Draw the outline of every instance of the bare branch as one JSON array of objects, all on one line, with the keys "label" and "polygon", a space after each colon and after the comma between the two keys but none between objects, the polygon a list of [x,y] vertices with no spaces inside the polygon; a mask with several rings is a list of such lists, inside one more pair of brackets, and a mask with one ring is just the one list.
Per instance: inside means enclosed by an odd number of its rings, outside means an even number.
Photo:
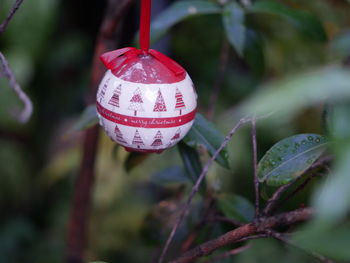
[{"label": "bare branch", "polygon": [[258,234],[245,237],[242,238],[236,241],[238,244],[238,242],[242,242],[251,240],[256,239],[266,238],[271,237],[268,234],[264,233],[260,234]]},{"label": "bare branch", "polygon": [[247,118],[242,118],[232,129],[229,133],[225,138],[223,142],[214,154],[206,164],[192,189],[184,206],[180,214],[171,231],[163,249],[160,257],[158,263],[162,263],[170,245],[171,241],[172,241],[179,226],[182,222],[184,218],[188,211],[192,201],[195,195],[198,191],[201,183],[207,174],[210,168],[214,161],[219,155],[222,150],[227,146],[232,137],[241,126],[251,121],[251,119]]},{"label": "bare branch", "polygon": [[208,255],[219,248],[223,247],[230,244],[238,242],[243,239],[247,237],[255,235],[260,233],[264,233],[268,230],[272,228],[291,225],[300,222],[302,222],[309,219],[313,216],[314,212],[311,208],[302,208],[290,212],[284,213],[278,215],[265,218],[261,218],[258,222],[246,224],[240,227],[226,233],[212,240],[206,242],[186,252],[176,259],[169,263],[188,263],[193,262],[200,257]]},{"label": "bare branch", "polygon": [[16,0],[16,1],[10,10],[6,18],[3,23],[0,24],[0,33],[3,33],[5,31],[8,24],[13,17],[16,12],[19,8],[23,1],[24,0]]},{"label": "bare branch", "polygon": [[226,258],[230,257],[234,255],[236,255],[250,248],[250,245],[247,245],[236,248],[221,254],[210,259],[206,261],[201,262],[203,263],[213,263]]},{"label": "bare branch", "polygon": [[257,148],[256,129],[256,120],[254,117],[251,122],[252,124],[252,128],[251,133],[252,141],[253,161],[253,170],[255,194],[255,219],[257,219],[260,215],[260,196],[259,183],[257,171]]},{"label": "bare branch", "polygon": [[[11,89],[13,89],[16,94],[23,103],[25,108],[18,115],[16,112],[15,116],[18,121],[22,123],[26,123],[29,119],[31,115],[33,110],[33,106],[31,101],[24,91],[22,90],[20,86],[17,82],[15,77],[10,67],[8,62],[3,54],[0,51],[0,61],[1,65],[0,70],[0,77],[6,77],[9,81],[9,85]],[[7,26],[20,6],[24,0],[16,0],[9,12],[3,23],[0,24],[0,33],[2,33],[6,30]]]},{"label": "bare branch", "polygon": [[212,209],[214,204],[214,200],[212,196],[211,195],[205,203],[205,207],[204,212],[200,221],[194,228],[193,232],[189,234],[183,243],[181,247],[181,251],[184,252],[188,250],[190,248],[197,237],[199,233],[200,230],[207,225],[208,219],[210,219],[211,215],[213,211]]},{"label": "bare branch", "polygon": [[265,216],[271,214],[271,213],[279,201],[282,195],[288,190],[290,186],[294,184],[296,180],[293,180],[287,184],[280,187],[276,190],[272,196],[266,203],[263,213]]},{"label": "bare branch", "polygon": [[1,76],[2,76],[6,77],[9,81],[9,85],[14,91],[17,95],[19,99],[23,102],[24,106],[24,108],[21,113],[16,116],[15,116],[18,120],[18,121],[22,123],[26,123],[29,119],[31,115],[33,110],[33,106],[31,101],[24,91],[22,90],[20,86],[17,82],[15,77],[4,55],[0,52],[1,72]]},{"label": "bare branch", "polygon": [[[299,177],[289,183],[278,188],[272,196],[267,202],[263,213],[265,216],[271,214],[271,213],[276,207],[280,202],[282,196],[289,188],[292,185],[299,181],[302,177]],[[323,167],[331,161],[331,157],[329,156],[325,156],[314,162],[310,167],[304,174],[312,173],[311,174],[310,176]],[[306,179],[306,184],[302,186],[297,192],[293,193],[293,195],[299,191],[299,190],[303,189],[310,180]]]},{"label": "bare branch", "polygon": [[295,189],[278,204],[278,206],[284,205],[283,204],[293,197],[307,186],[311,180],[315,177],[321,176],[321,174],[312,174],[306,178],[302,183],[298,185],[296,189]]}]

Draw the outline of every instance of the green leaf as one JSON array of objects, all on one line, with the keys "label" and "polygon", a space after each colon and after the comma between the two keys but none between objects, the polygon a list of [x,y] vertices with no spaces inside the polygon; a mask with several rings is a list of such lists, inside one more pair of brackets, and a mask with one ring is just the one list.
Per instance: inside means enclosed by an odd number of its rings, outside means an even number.
[{"label": "green leaf", "polygon": [[217,196],[217,203],[219,208],[226,217],[237,220],[241,222],[251,222],[253,219],[255,211],[253,206],[250,201],[238,195],[230,194],[222,194]]},{"label": "green leaf", "polygon": [[173,4],[165,10],[152,22],[151,27],[151,37],[152,41],[156,41],[170,28],[177,23],[189,17],[197,15],[210,14],[216,14],[221,12],[221,8],[214,3],[207,1],[195,0],[193,1],[178,1]]},{"label": "green leaf", "polygon": [[146,153],[135,152],[131,152],[128,156],[124,164],[124,167],[127,172],[129,172],[134,168],[145,161],[147,159],[150,157],[150,154]]},{"label": "green leaf", "polygon": [[343,103],[332,104],[328,104],[326,108],[325,120],[326,124],[326,129],[333,138],[344,145],[344,142],[349,141],[350,139],[350,102],[341,102]]},{"label": "green leaf", "polygon": [[290,241],[294,244],[306,250],[318,253],[322,255],[338,261],[345,262],[349,262],[350,258],[350,252],[349,248],[350,238],[350,224],[346,223],[343,225],[339,225],[331,227],[323,222],[317,221],[312,221],[304,226],[303,226],[302,230],[297,231],[292,240]]},{"label": "green leaf", "polygon": [[301,11],[290,8],[278,2],[270,0],[262,0],[260,1],[256,1],[248,8],[248,12],[255,13],[261,13],[275,15],[279,16],[286,19],[290,23],[294,25],[297,29],[307,37],[313,40],[320,41],[326,41],[327,39],[325,31],[322,24],[316,17],[311,14]]},{"label": "green leaf", "polygon": [[350,190],[349,192],[350,184],[349,172],[350,168],[350,143],[345,144],[345,150],[343,150],[337,159],[335,164],[332,170],[335,170],[332,174],[324,183],[314,194],[313,199],[313,204],[318,212],[317,216],[323,220],[329,222],[336,222],[342,218],[346,216],[349,210],[350,202]]},{"label": "green leaf", "polygon": [[350,47],[350,30],[345,30],[334,36],[334,37],[330,43],[329,46],[329,54],[333,57],[335,56],[341,58],[339,59],[343,59],[347,57],[349,53]]},{"label": "green leaf", "polygon": [[184,164],[185,169],[187,173],[187,174],[192,182],[196,182],[196,181],[202,170],[202,165],[199,158],[198,152],[194,149],[188,146],[182,142],[180,141],[177,146],[181,157]]},{"label": "green leaf", "polygon": [[275,186],[279,186],[288,183],[301,175],[313,164],[315,160],[319,158],[324,151],[327,142],[324,136],[314,134],[298,134],[300,135],[295,135],[282,140],[274,145],[272,147],[263,157],[258,164],[258,177],[260,182],[267,182],[268,185]]},{"label": "green leaf", "polygon": [[242,105],[241,111],[243,115],[262,115],[274,113],[275,118],[283,117],[284,119],[293,117],[307,106],[311,106],[317,103],[328,101],[335,101],[350,98],[350,76],[349,71],[337,66],[334,66],[293,76],[287,77],[278,81],[275,81],[260,88],[258,92],[256,93]]},{"label": "green leaf", "polygon": [[[221,145],[224,140],[224,136],[214,127],[214,125],[204,118],[201,114],[197,113],[194,123],[189,133],[185,136],[183,141],[189,146],[194,148],[198,148],[202,147],[206,148],[212,157],[216,151]],[[219,164],[228,169],[230,168],[228,159],[229,157],[228,152],[225,147],[220,153],[216,160]]]},{"label": "green leaf", "polygon": [[243,56],[243,52],[245,44],[246,34],[246,28],[244,24],[245,14],[244,10],[241,6],[234,2],[233,2],[225,6],[222,16],[224,26],[228,40],[236,51],[238,55]]},{"label": "green leaf", "polygon": [[76,123],[71,129],[71,131],[78,131],[86,129],[91,127],[97,124],[98,123],[98,119],[97,114],[96,107],[93,103],[93,105],[90,105],[85,108],[79,119]]},{"label": "green leaf", "polygon": [[178,166],[174,166],[162,170],[158,172],[152,176],[152,181],[159,184],[163,185],[175,183],[185,183],[192,182],[188,176],[186,174],[183,168]]}]

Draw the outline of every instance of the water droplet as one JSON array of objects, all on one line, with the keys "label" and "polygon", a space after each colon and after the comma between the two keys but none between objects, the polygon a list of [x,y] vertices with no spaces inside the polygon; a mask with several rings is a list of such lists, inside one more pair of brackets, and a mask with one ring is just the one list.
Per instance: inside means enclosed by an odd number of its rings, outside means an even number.
[{"label": "water droplet", "polygon": [[198,11],[196,7],[194,6],[190,6],[188,9],[188,13],[191,14],[196,14]]},{"label": "water droplet", "polygon": [[302,143],[304,145],[308,144],[307,143],[307,141],[306,140],[302,140],[301,144]]},{"label": "water droplet", "polygon": [[282,157],[278,157],[278,158],[279,161],[283,161],[284,158]]},{"label": "water droplet", "polygon": [[317,143],[321,141],[320,140],[319,138],[315,138],[317,139],[315,140]]},{"label": "water droplet", "polygon": [[313,141],[314,137],[313,139],[313,136],[308,136],[308,140],[311,141]]},{"label": "water droplet", "polygon": [[274,160],[270,160],[271,165],[274,166],[276,165],[276,162]]},{"label": "water droplet", "polygon": [[300,146],[300,144],[298,143],[296,143],[294,144],[295,148],[299,148]]}]

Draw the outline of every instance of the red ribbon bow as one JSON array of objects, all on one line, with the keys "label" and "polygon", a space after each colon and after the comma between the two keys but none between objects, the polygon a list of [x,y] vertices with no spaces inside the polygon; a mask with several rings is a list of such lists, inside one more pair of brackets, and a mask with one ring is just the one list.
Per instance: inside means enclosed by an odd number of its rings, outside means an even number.
[{"label": "red ribbon bow", "polygon": [[[102,54],[100,57],[101,60],[106,67],[111,70],[116,71],[124,64],[135,58],[136,56],[144,54],[144,51],[137,49],[133,47],[127,47],[125,48],[119,49]],[[179,75],[184,73],[185,71],[180,65],[173,60],[161,53],[155,50],[151,49],[146,53],[152,56],[160,62],[171,70],[175,75]],[[125,55],[125,59],[122,64],[118,63],[118,58]]]}]

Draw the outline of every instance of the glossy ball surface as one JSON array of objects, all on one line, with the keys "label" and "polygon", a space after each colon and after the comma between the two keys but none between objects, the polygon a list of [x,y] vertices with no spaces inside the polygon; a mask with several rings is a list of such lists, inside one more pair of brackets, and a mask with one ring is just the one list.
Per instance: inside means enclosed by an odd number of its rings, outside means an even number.
[{"label": "glossy ball surface", "polygon": [[105,74],[99,86],[97,94],[97,110],[100,124],[112,140],[125,147],[128,151],[151,152],[160,152],[167,148],[172,147],[185,136],[192,126],[195,115],[197,104],[197,95],[189,75],[185,72],[181,75],[176,75],[161,63],[151,56],[139,56],[127,62],[121,57],[119,62],[115,62],[117,70],[110,69]]}]

